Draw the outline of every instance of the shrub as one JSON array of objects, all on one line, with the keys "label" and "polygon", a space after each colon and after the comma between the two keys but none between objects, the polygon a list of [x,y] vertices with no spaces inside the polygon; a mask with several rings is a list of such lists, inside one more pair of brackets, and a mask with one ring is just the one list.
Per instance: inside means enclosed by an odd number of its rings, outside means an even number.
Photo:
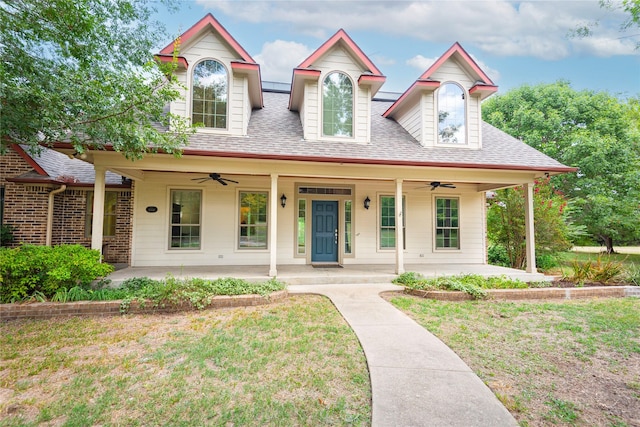
[{"label": "shrub", "polygon": [[24,245],[11,249],[0,249],[0,302],[5,303],[23,300],[39,292],[47,298],[52,298],[60,289],[70,289],[76,286],[87,287],[96,278],[105,276],[113,271],[113,267],[100,261],[100,253],[83,247],[79,245],[62,245],[53,247],[29,245]]},{"label": "shrub", "polygon": [[510,261],[505,246],[495,244],[488,247],[488,260],[489,264],[507,267],[510,267]]},{"label": "shrub", "polygon": [[539,270],[543,271],[547,271],[557,267],[559,267],[560,263],[556,255],[546,253],[548,254],[541,254],[536,257],[536,266]]},{"label": "shrub", "polygon": [[15,228],[13,225],[7,224],[2,224],[4,225],[0,225],[0,246],[6,246],[14,242],[14,236]]},{"label": "shrub", "polygon": [[629,264],[625,275],[625,281],[630,284],[636,286],[640,286],[640,267],[633,263]]},{"label": "shrub", "polygon": [[608,284],[615,283],[615,279],[619,277],[623,271],[623,264],[615,261],[609,261],[603,262],[600,256],[594,261],[590,260],[582,262],[575,260],[570,264],[574,274],[568,275],[564,275],[562,279],[581,285],[587,282],[598,282],[604,284]]}]

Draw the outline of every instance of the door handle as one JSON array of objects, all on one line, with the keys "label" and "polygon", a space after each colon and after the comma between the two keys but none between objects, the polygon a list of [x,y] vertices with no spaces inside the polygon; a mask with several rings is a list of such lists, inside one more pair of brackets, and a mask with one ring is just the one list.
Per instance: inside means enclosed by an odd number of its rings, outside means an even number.
[{"label": "door handle", "polygon": [[337,244],[338,242],[338,229],[335,229],[334,234],[334,243]]}]

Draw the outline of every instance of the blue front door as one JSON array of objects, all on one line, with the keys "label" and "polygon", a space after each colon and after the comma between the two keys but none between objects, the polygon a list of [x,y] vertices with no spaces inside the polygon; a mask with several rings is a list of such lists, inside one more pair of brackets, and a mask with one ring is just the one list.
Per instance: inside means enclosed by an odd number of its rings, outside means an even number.
[{"label": "blue front door", "polygon": [[338,262],[338,201],[312,201],[312,262]]}]

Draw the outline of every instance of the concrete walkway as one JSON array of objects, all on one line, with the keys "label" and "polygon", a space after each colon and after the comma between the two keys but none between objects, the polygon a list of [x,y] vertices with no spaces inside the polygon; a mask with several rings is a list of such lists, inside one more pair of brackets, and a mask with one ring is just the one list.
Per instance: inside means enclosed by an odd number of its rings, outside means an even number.
[{"label": "concrete walkway", "polygon": [[433,335],[379,296],[382,291],[399,290],[403,288],[390,284],[353,284],[349,285],[293,285],[288,287],[289,292],[326,295],[330,299],[356,333],[364,350],[370,373],[372,388],[372,423],[373,427],[388,426],[497,426],[518,426],[517,422],[490,390],[453,351]]}]

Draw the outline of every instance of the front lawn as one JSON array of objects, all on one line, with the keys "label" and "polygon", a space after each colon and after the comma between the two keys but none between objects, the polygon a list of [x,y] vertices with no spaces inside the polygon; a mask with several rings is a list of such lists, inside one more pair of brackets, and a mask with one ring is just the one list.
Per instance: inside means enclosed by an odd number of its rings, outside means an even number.
[{"label": "front lawn", "polygon": [[265,306],[224,310],[209,310],[164,316],[146,315],[100,318],[83,318],[19,321],[0,323],[0,426],[30,425],[186,425],[369,425],[371,421],[370,383],[364,354],[355,335],[329,301],[317,296],[293,296],[283,302]]},{"label": "front lawn", "polygon": [[451,347],[488,385],[523,426],[561,425],[572,426],[634,426],[638,424],[640,409],[640,299],[636,298],[557,302],[491,302],[487,301],[447,302],[403,296],[392,298],[392,303],[405,312]]}]

